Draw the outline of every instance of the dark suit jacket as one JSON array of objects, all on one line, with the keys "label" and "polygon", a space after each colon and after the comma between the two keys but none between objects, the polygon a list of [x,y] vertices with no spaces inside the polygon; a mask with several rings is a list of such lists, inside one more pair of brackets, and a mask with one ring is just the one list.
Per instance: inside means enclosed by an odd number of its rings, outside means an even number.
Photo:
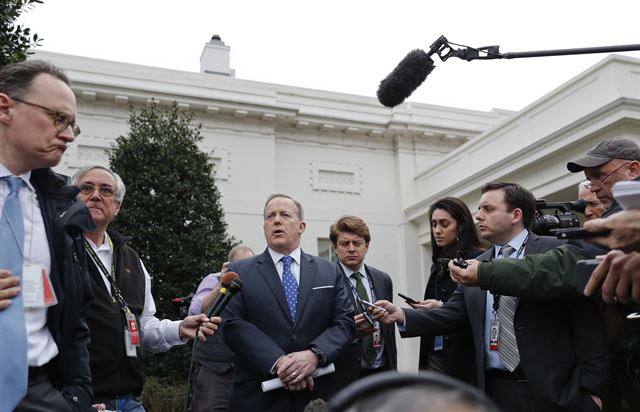
[{"label": "dark suit jacket", "polygon": [[[354,338],[347,352],[336,362],[336,366],[338,374],[339,384],[342,388],[360,377],[362,350],[361,340],[356,338],[354,334]],[[385,325],[381,323],[381,333],[384,344],[384,350],[383,355],[384,363],[381,368],[385,370],[397,370],[397,352],[395,330],[395,324]],[[365,264],[365,269],[370,278],[376,299],[393,301],[393,287],[391,279],[388,274]],[[336,262],[336,267],[342,278],[351,303],[356,309],[356,302],[354,297],[350,280],[347,277],[339,263]]]},{"label": "dark suit jacket", "polygon": [[83,411],[88,408],[92,395],[88,345],[90,338],[89,330],[85,320],[86,310],[92,296],[82,234],[91,230],[95,227],[89,211],[83,203],[76,200],[77,189],[67,185],[65,180],[48,169],[41,169],[32,171],[31,180],[37,192],[46,231],[51,257],[51,282],[59,302],[47,310],[47,325],[60,352],[45,367],[48,376],[53,385],[60,391],[74,411]]},{"label": "dark suit jacket", "polygon": [[[608,359],[606,343],[606,334],[601,316],[594,302],[575,293],[556,299],[521,298],[516,309],[514,325],[521,361],[520,365],[526,375],[531,391],[548,411],[562,410],[579,411],[590,401],[589,394],[603,395],[606,385],[608,370]],[[415,336],[425,334],[445,333],[463,324],[468,319],[472,329],[476,359],[476,373],[480,388],[485,389],[485,368],[484,333],[486,302],[486,291],[479,288],[461,286],[443,307],[433,310],[405,310],[407,331],[402,336]],[[560,244],[557,239],[537,236],[530,233],[525,250],[526,255],[545,252]],[[478,257],[478,260],[493,259],[493,248]]]},{"label": "dark suit jacket", "polygon": [[347,292],[334,264],[324,259],[301,253],[299,291],[296,322],[292,322],[287,305],[282,283],[269,253],[267,249],[263,254],[231,264],[229,269],[238,273],[244,284],[242,290],[232,299],[222,314],[224,342],[234,351],[234,388],[229,411],[272,411],[276,412],[301,411],[308,402],[317,398],[328,399],[332,394],[334,374],[316,378],[314,391],[304,390],[294,393],[281,388],[264,394],[260,387],[260,382],[274,377],[270,372],[278,358],[288,353],[305,350],[312,344],[318,346],[326,355],[329,362],[333,362],[346,348],[352,339],[355,326],[353,310],[347,296]]}]

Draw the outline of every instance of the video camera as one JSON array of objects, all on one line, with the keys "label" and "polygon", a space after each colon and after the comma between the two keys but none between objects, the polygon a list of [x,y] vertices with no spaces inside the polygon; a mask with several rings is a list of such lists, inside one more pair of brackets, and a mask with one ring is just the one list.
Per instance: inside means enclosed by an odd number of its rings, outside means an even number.
[{"label": "video camera", "polygon": [[[580,222],[575,212],[584,213],[587,203],[581,200],[570,202],[546,202],[543,198],[536,201],[536,216],[533,220],[530,226],[530,231],[538,235],[553,235],[558,229],[575,228],[580,226]],[[554,214],[545,214],[542,210],[555,209]]]}]

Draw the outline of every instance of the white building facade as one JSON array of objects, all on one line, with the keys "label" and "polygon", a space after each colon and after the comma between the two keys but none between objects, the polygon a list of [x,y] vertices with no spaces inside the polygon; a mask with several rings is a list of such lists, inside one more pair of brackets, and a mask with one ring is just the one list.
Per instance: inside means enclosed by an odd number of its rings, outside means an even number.
[{"label": "white building facade", "polygon": [[[302,245],[305,252],[329,256],[329,226],[343,214],[359,215],[367,222],[373,236],[366,262],[391,274],[395,290],[421,299],[431,264],[428,206],[442,196],[459,196],[475,211],[482,184],[491,181],[515,181],[532,190],[536,196],[554,200],[575,200],[577,183],[585,177],[567,172],[565,164],[604,139],[620,135],[640,141],[640,60],[612,55],[517,113],[500,110],[485,112],[407,102],[393,109],[383,107],[373,98],[236,79],[228,64],[228,47],[216,36],[203,50],[201,74],[38,51],[33,57],[50,61],[67,72],[78,101],[78,119],[83,132],[67,151],[57,171],[68,175],[87,164],[109,164],[106,152],[128,130],[129,106],[140,106],[154,100],[166,105],[174,101],[183,109],[193,111],[202,126],[203,141],[201,147],[214,163],[229,233],[259,252],[266,247],[262,231],[262,208],[269,193],[286,193],[302,202],[307,226]],[[400,370],[417,371],[418,339],[398,340]]]}]

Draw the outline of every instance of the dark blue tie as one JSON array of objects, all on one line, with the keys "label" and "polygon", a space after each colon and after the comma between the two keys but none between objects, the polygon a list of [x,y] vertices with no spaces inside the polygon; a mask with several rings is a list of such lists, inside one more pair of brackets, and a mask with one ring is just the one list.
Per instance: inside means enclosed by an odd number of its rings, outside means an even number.
[{"label": "dark blue tie", "polygon": [[[24,311],[22,292],[17,297],[13,298],[10,306],[0,312],[0,412],[11,411],[17,406],[26,393],[28,376],[27,371],[27,344]],[[0,268],[10,270],[14,275],[22,277],[23,261],[24,227],[19,195],[19,190],[23,183],[19,177],[11,176],[2,178],[9,186],[10,192],[5,201],[0,218]]]},{"label": "dark blue tie", "polygon": [[285,256],[282,258],[283,266],[283,272],[282,281],[286,297],[289,310],[293,321],[295,321],[296,317],[296,310],[298,294],[298,284],[292,272],[291,267],[293,260],[292,256]]}]

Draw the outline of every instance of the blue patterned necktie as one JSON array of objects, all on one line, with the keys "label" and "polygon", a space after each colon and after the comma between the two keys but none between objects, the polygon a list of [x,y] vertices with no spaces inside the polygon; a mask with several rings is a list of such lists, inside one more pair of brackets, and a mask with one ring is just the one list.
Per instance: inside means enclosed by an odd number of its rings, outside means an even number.
[{"label": "blue patterned necktie", "polygon": [[[11,300],[11,305],[0,313],[0,412],[11,411],[18,405],[26,393],[28,376],[27,371],[27,344],[24,311],[22,292]],[[22,278],[23,262],[24,226],[19,196],[19,190],[23,182],[20,178],[13,176],[1,178],[8,183],[10,192],[5,201],[0,218],[0,268],[10,270],[13,274]]]},{"label": "blue patterned necktie", "polygon": [[[499,352],[500,360],[511,373],[516,369],[520,362],[520,358],[515,333],[513,321],[517,304],[517,298],[510,296],[500,296],[497,314],[500,323]],[[500,258],[507,258],[512,254],[515,249],[508,245],[504,245],[500,251]]]},{"label": "blue patterned necktie", "polygon": [[295,321],[296,317],[296,310],[298,294],[298,284],[292,272],[291,267],[293,260],[292,256],[285,256],[281,259],[283,263],[283,270],[282,281],[289,310],[293,321]]}]

